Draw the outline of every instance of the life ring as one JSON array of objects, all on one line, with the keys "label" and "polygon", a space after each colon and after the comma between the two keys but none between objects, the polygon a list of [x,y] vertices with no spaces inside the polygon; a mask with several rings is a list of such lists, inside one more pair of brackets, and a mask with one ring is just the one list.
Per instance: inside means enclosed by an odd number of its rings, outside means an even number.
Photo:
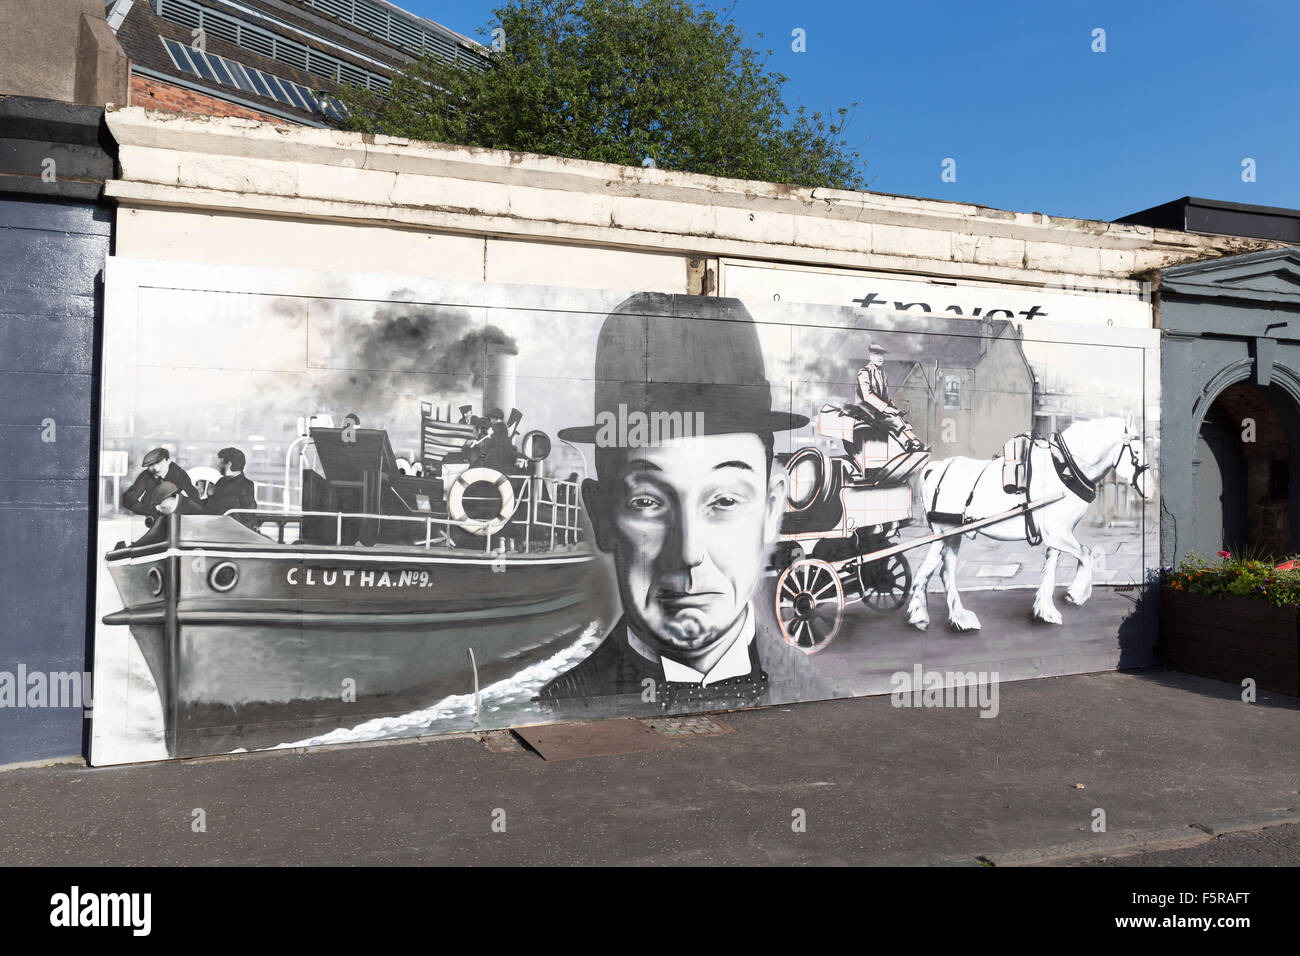
[{"label": "life ring", "polygon": [[[474,467],[466,470],[456,477],[448,493],[447,506],[449,516],[467,531],[480,536],[495,534],[507,525],[515,509],[515,494],[508,477],[497,470],[485,467]],[[466,492],[472,484],[484,482],[495,486],[501,500],[501,507],[496,517],[485,519],[470,518],[464,507],[463,500]]]}]

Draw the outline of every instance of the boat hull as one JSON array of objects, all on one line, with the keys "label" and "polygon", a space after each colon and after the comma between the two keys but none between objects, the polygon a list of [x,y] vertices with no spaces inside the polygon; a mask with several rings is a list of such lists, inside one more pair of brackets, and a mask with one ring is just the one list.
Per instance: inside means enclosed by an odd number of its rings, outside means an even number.
[{"label": "boat hull", "polygon": [[377,717],[405,713],[501,680],[572,642],[595,616],[590,588],[593,555],[581,547],[534,554],[489,555],[437,548],[319,547],[275,544],[223,517],[187,517],[166,545],[110,552],[108,564],[126,606],[104,618],[106,624],[128,625],[153,674],[162,700],[169,753],[179,756],[275,745]]}]

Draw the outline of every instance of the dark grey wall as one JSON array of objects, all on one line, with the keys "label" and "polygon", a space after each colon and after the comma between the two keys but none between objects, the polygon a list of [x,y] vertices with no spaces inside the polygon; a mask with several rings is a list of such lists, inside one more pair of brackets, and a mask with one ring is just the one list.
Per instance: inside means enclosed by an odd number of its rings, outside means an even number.
[{"label": "dark grey wall", "polygon": [[[1162,331],[1161,518],[1161,560],[1164,565],[1174,564],[1192,550],[1205,550],[1207,515],[1198,515],[1198,508],[1211,507],[1216,503],[1196,500],[1196,461],[1199,430],[1209,408],[1226,388],[1241,382],[1270,387],[1293,408],[1282,416],[1287,419],[1300,404],[1300,250],[1285,248],[1165,269],[1160,284],[1160,323]],[[1292,531],[1300,527],[1296,513],[1300,497],[1292,493]],[[1292,442],[1292,456],[1300,451]]]},{"label": "dark grey wall", "polygon": [[[29,672],[89,671],[87,628],[91,506],[97,483],[92,470],[95,332],[100,299],[97,287],[109,246],[111,213],[90,204],[45,202],[0,197],[0,543],[0,591],[4,624],[0,625],[0,670],[17,675],[19,663]],[[77,708],[14,709],[3,710],[4,733],[0,735],[0,764],[82,752],[83,714]],[[54,420],[54,441],[44,442],[42,421]]]},{"label": "dark grey wall", "polygon": [[[97,490],[95,447],[97,393],[96,340],[102,314],[101,276],[110,250],[112,211],[95,198],[113,167],[112,153],[103,143],[102,111],[14,97],[0,100],[0,673],[89,671],[89,614],[93,611],[92,508]],[[5,708],[0,711],[0,764],[82,754],[85,723],[81,707]],[[40,162],[45,156],[57,156],[57,179],[42,179]]]}]

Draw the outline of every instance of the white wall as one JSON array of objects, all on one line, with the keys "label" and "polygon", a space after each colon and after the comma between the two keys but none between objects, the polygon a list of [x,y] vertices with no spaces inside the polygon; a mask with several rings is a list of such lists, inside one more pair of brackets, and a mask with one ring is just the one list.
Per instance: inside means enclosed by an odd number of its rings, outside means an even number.
[{"label": "white wall", "polygon": [[337,222],[224,213],[181,207],[150,207],[124,208],[119,213],[116,253],[124,257],[244,266],[263,266],[317,270],[335,269],[372,274],[520,284],[547,284],[586,288],[635,288],[649,291],[686,292],[687,259],[680,255],[541,241],[530,242],[490,236],[443,233],[365,223],[341,224]]}]

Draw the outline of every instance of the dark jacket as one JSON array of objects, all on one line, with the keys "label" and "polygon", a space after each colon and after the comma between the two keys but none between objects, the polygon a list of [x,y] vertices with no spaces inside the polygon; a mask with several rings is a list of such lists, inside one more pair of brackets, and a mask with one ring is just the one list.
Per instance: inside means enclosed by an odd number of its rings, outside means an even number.
[{"label": "dark jacket", "polygon": [[[211,515],[220,515],[231,509],[257,509],[254,484],[244,474],[230,476],[223,476],[216,482],[209,496],[203,503],[205,512]],[[246,516],[235,516],[242,521]]]},{"label": "dark jacket", "polygon": [[589,656],[545,685],[538,694],[542,701],[550,702],[607,697],[642,698],[646,678],[654,681],[655,701],[644,706],[663,712],[705,711],[797,701],[823,699],[839,695],[819,676],[805,653],[790,645],[760,617],[750,647],[751,670],[748,675],[721,680],[704,687],[665,681],[662,664],[648,660],[628,645],[626,617],[617,624]]},{"label": "dark jacket", "polygon": [[169,522],[164,516],[156,516],[144,534],[138,539],[131,543],[131,547],[136,548],[157,544],[167,543],[169,536]]},{"label": "dark jacket", "polygon": [[165,476],[161,479],[148,469],[143,470],[128,489],[122,494],[121,503],[128,510],[139,515],[150,516],[155,514],[151,501],[154,491],[162,481],[171,482],[185,496],[192,502],[197,504],[200,500],[200,495],[186,472],[174,462],[170,462]]},{"label": "dark jacket", "polygon": [[508,432],[503,423],[494,423],[485,434],[467,445],[465,449],[467,459],[472,467],[486,467],[508,475],[514,471],[516,453]]},{"label": "dark jacket", "polygon": [[516,453],[514,447],[504,423],[496,422],[491,426],[484,454],[484,465],[507,475],[514,471]]},{"label": "dark jacket", "polygon": [[[169,517],[155,514],[147,520],[149,526],[147,531],[139,539],[132,543],[131,547],[138,547],[167,542],[169,533]],[[176,514],[181,515],[196,515],[205,513],[200,505],[181,495]]]},{"label": "dark jacket", "polygon": [[868,394],[873,394],[881,400],[891,404],[885,375],[883,369],[877,366],[867,365],[858,373],[866,372],[868,379],[868,391],[863,393],[859,382],[859,390],[864,401]]}]

